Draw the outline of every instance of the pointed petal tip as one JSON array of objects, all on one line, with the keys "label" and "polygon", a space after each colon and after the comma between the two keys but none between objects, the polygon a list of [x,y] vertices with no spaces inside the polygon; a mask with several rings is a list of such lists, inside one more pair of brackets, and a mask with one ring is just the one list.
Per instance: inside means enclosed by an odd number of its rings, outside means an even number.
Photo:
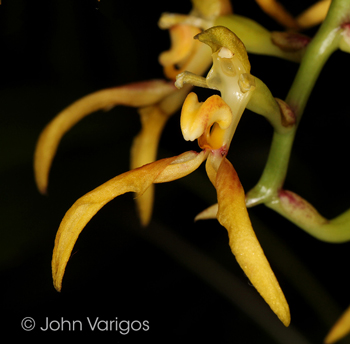
[{"label": "pointed petal tip", "polygon": [[179,157],[175,157],[163,159],[143,166],[119,175],[96,188],[83,196],[76,201],[67,212],[62,220],[56,235],[55,244],[52,259],[52,273],[55,289],[60,291],[62,286],[62,281],[68,261],[74,246],[80,234],[92,217],[106,204],[118,196],[128,192],[133,192],[139,195],[143,194],[169,165]]},{"label": "pointed petal tip", "polygon": [[194,222],[198,221],[198,220],[217,219],[218,205],[217,203],[207,208],[198,214],[197,215],[194,219]]},{"label": "pointed petal tip", "polygon": [[57,292],[61,292],[62,287],[60,286],[58,286],[54,284],[54,287]]},{"label": "pointed petal tip", "polygon": [[225,157],[219,167],[216,176],[215,186],[217,191],[218,201],[219,206],[217,215],[219,223],[228,230],[229,242],[231,250],[242,269],[252,284],[277,316],[286,327],[290,325],[290,312],[288,304],[281,288],[262,249],[253,229],[245,203],[245,194],[237,174],[232,165]]},{"label": "pointed petal tip", "polygon": [[324,340],[324,344],[332,344],[338,341],[350,333],[350,306],[349,306],[340,317],[333,326]]},{"label": "pointed petal tip", "polygon": [[142,194],[137,195],[137,193],[134,199],[136,206],[136,210],[138,215],[139,223],[142,228],[144,228],[148,226],[151,220],[152,216],[154,200],[154,185],[150,185],[148,189]]},{"label": "pointed petal tip", "polygon": [[149,218],[144,217],[139,215],[139,219],[140,225],[143,229],[144,228],[148,227],[149,224],[151,219]]},{"label": "pointed petal tip", "polygon": [[36,187],[40,194],[45,195],[47,194],[48,184],[48,175],[47,160],[42,153],[42,145],[38,145],[39,148],[36,149],[36,153],[34,159],[34,172],[34,179],[36,186]]},{"label": "pointed petal tip", "polygon": [[55,262],[54,264],[54,260],[53,258],[51,265],[52,263],[52,267],[53,285],[54,287],[57,292],[61,292],[62,288],[62,284],[63,274],[62,276],[58,276],[58,270],[57,272],[58,267],[57,266]]},{"label": "pointed petal tip", "polygon": [[37,188],[40,194],[44,196],[47,196],[48,194],[47,186],[41,186],[37,185]]},{"label": "pointed petal tip", "polygon": [[196,223],[198,221],[206,219],[200,215],[202,214],[200,213],[198,214],[194,217],[193,222]]},{"label": "pointed petal tip", "polygon": [[279,315],[277,314],[278,317],[281,321],[285,327],[289,327],[289,326],[291,322],[291,317],[289,309],[289,308],[288,306],[288,310],[284,311],[282,315]]}]

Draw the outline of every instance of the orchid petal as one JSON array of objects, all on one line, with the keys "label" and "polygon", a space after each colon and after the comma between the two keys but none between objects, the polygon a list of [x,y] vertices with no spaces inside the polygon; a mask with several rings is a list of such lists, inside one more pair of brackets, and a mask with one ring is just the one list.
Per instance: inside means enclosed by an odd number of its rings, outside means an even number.
[{"label": "orchid petal", "polygon": [[178,179],[182,178],[196,170],[208,156],[208,151],[204,150],[199,153],[192,151],[186,152],[180,155],[165,168],[157,177],[154,181],[154,183],[163,183],[172,181]]},{"label": "orchid petal", "polygon": [[187,152],[175,157],[160,160],[133,170],[124,173],[106,182],[78,199],[67,212],[62,220],[56,236],[52,262],[52,271],[55,288],[60,291],[62,287],[62,281],[66,266],[75,243],[80,233],[95,214],[106,204],[118,196],[128,192],[134,192],[141,196],[153,183],[160,183],[174,180],[182,177],[190,173],[198,167],[208,154],[204,151],[198,154],[194,152]]},{"label": "orchid petal", "polygon": [[38,189],[42,193],[46,193],[49,171],[59,143],[64,134],[80,120],[91,113],[100,110],[108,110],[117,105],[122,105],[138,107],[143,106],[147,106],[157,102],[175,90],[173,84],[160,80],[153,80],[153,81],[130,84],[125,86],[107,89],[95,92],[78,100],[59,113],[46,127],[40,135],[36,148],[34,166],[35,176]]},{"label": "orchid petal", "polygon": [[325,344],[330,344],[334,343],[350,333],[350,305],[337,321],[330,331],[326,337],[324,341]]},{"label": "orchid petal", "polygon": [[[201,148],[218,149],[224,145],[229,144],[228,140],[225,135],[225,129],[229,128],[232,122],[232,113],[230,108],[219,95],[214,95],[208,98],[204,103],[198,102],[198,98],[196,94],[192,92],[187,96],[182,109],[180,123],[181,129],[185,140],[190,140],[192,141],[199,138],[199,144]],[[214,123],[213,131],[210,129]]]},{"label": "orchid petal", "polygon": [[[139,109],[142,128],[138,135],[134,138],[131,150],[131,170],[152,162],[156,160],[158,145],[161,134],[169,116],[162,111],[155,105]],[[142,225],[145,226],[149,223],[153,209],[154,195],[154,187],[152,184],[143,195],[135,199],[140,219]]]},{"label": "orchid petal", "polygon": [[224,157],[218,169],[215,186],[216,186],[219,207],[217,217],[219,222],[227,229],[229,237],[229,245],[239,264],[251,282],[285,326],[288,326],[290,322],[290,313],[288,304],[276,278],[262,249],[252,227],[245,203],[245,196],[244,191],[237,174],[230,162]]},{"label": "orchid petal", "polygon": [[207,208],[201,212],[195,217],[195,221],[199,220],[216,219],[217,217],[218,208],[218,204],[217,203]]},{"label": "orchid petal", "polygon": [[226,15],[232,13],[232,6],[230,1],[228,0],[192,0],[194,11],[199,13],[199,15],[205,18],[210,19],[223,15]]},{"label": "orchid petal", "polygon": [[263,11],[278,22],[279,23],[287,28],[294,29],[298,29],[299,27],[297,22],[293,17],[278,1],[274,0],[256,0],[256,1]]},{"label": "orchid petal", "polygon": [[190,16],[190,15],[174,13],[170,13],[164,12],[166,13],[162,13],[160,18],[158,22],[158,27],[163,30],[171,29],[173,27],[177,25],[182,24],[194,26],[198,26],[195,24],[199,24],[202,23],[202,19],[197,17]]},{"label": "orchid petal", "polygon": [[159,57],[159,62],[164,68],[164,73],[167,78],[175,80],[177,74],[186,69],[188,69],[188,63],[196,50],[197,50],[199,45],[198,42],[194,41],[193,37],[201,31],[196,27],[184,24],[180,24],[174,26],[169,29],[170,34],[172,43],[171,49],[162,53]]},{"label": "orchid petal", "polygon": [[328,12],[331,2],[331,0],[323,0],[317,2],[311,6],[299,15],[296,19],[296,20],[298,24],[301,28],[306,29],[310,28],[319,24],[324,20]]},{"label": "orchid petal", "polygon": [[[190,87],[188,85],[181,90],[177,90],[164,98],[157,104],[152,106],[141,108],[139,110],[142,128],[140,132],[134,139],[131,150],[131,169],[139,167],[152,162],[156,160],[158,145],[162,130],[170,116],[180,108],[184,99],[189,91]],[[154,187],[152,184],[143,195],[135,199],[142,226],[146,226],[149,222],[152,214],[154,198]]]},{"label": "orchid petal", "polygon": [[60,291],[62,286],[62,281],[66,266],[77,238],[83,229],[91,219],[103,206],[116,197],[127,192],[135,192],[141,195],[152,184],[154,180],[164,168],[177,158],[175,157],[158,161],[140,168],[122,174],[110,180],[78,199],[66,213],[61,223],[56,235],[55,244],[52,261],[52,271],[55,289]]}]

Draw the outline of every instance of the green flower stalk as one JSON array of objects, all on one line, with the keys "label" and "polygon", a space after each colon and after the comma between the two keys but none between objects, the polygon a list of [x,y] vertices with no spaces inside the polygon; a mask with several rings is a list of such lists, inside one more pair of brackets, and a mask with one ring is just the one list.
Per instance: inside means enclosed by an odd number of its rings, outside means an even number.
[{"label": "green flower stalk", "polygon": [[325,219],[306,201],[301,197],[289,191],[283,191],[283,185],[287,172],[289,159],[297,128],[299,124],[309,97],[320,73],[324,65],[333,52],[346,43],[344,37],[347,37],[347,27],[345,14],[350,12],[350,2],[337,0],[332,3],[329,14],[316,35],[308,46],[295,79],[285,101],[293,111],[296,117],[296,125],[287,133],[281,133],[275,130],[269,156],[263,173],[258,183],[247,195],[247,206],[253,206],[262,203],[281,214],[318,239],[330,242],[344,242],[350,240],[350,210],[331,220]]}]

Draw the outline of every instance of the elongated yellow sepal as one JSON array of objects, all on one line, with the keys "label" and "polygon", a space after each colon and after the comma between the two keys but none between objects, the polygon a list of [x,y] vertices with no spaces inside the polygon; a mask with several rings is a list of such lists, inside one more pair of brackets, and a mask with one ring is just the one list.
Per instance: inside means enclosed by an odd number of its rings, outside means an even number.
[{"label": "elongated yellow sepal", "polygon": [[263,251],[256,236],[251,224],[245,203],[245,196],[244,191],[237,174],[230,162],[224,157],[218,169],[215,183],[219,205],[217,217],[219,222],[227,229],[229,237],[229,245],[239,264],[253,285],[286,327],[290,324],[290,313],[288,304],[277,280]]},{"label": "elongated yellow sepal", "polygon": [[[139,109],[142,128],[138,135],[134,138],[131,150],[131,161],[130,168],[134,169],[157,160],[156,158],[159,140],[163,129],[169,116],[156,105],[146,107]],[[136,198],[135,200],[137,207],[140,220],[143,226],[147,226],[151,218],[154,200],[154,187],[152,184],[142,196]]]},{"label": "elongated yellow sepal", "polygon": [[134,192],[138,195],[142,195],[152,183],[159,183],[166,182],[181,178],[194,171],[202,162],[207,156],[206,152],[197,153],[190,151],[174,157],[160,160],[122,174],[110,180],[78,199],[67,212],[62,220],[56,236],[52,260],[52,272],[55,289],[60,291],[62,286],[62,281],[66,266],[76,241],[81,232],[94,215],[106,204],[118,196],[128,192]]},{"label": "elongated yellow sepal", "polygon": [[325,18],[328,12],[331,2],[331,0],[323,0],[317,2],[311,6],[299,15],[296,19],[297,22],[300,27],[304,29],[308,29],[309,28],[317,25],[321,23]]},{"label": "elongated yellow sepal", "polygon": [[299,27],[297,22],[293,17],[283,6],[281,3],[275,0],[256,0],[256,1],[265,13],[266,13],[279,23],[287,28],[293,29],[297,30]]},{"label": "elongated yellow sepal", "polygon": [[330,344],[334,343],[350,333],[350,305],[337,321],[327,336],[324,341],[325,344]]},{"label": "elongated yellow sepal", "polygon": [[175,90],[174,84],[161,80],[153,80],[153,81],[130,84],[125,86],[107,89],[96,92],[86,96],[78,100],[59,113],[45,128],[41,134],[37,143],[34,160],[34,169],[37,186],[41,193],[46,193],[48,182],[49,171],[60,141],[64,134],[79,121],[88,115],[98,110],[108,110],[118,105],[132,106],[134,107],[147,106],[157,102]]}]

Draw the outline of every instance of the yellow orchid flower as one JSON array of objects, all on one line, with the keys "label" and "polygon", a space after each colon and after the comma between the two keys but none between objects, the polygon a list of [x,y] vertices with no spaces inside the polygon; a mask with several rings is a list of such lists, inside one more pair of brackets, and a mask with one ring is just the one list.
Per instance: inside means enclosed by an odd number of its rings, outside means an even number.
[{"label": "yellow orchid flower", "polygon": [[[142,128],[139,134],[135,137],[131,150],[131,170],[156,160],[157,149],[160,136],[168,118],[181,108],[182,103],[192,86],[187,85],[181,90],[176,89],[171,82],[160,80],[134,83],[129,85],[98,91],[81,98],[63,110],[48,124],[39,137],[34,158],[34,170],[37,187],[42,194],[46,193],[48,185],[49,171],[60,141],[67,131],[86,116],[98,110],[103,110],[107,111],[118,105],[137,107],[140,115]],[[190,15],[183,15],[163,14],[159,22],[159,27],[163,29],[169,29],[172,45],[170,50],[161,54],[159,58],[160,62],[164,68],[164,74],[168,79],[175,80],[176,75],[185,69],[197,74],[202,74],[210,68],[211,61],[210,48],[193,40],[193,36],[204,29],[213,25],[213,22],[217,16],[228,14],[232,11],[229,0],[210,0],[208,1],[193,1],[193,9]],[[154,193],[152,184],[142,197],[135,198],[141,223],[147,225],[151,217]]]},{"label": "yellow orchid flower", "polygon": [[52,271],[55,288],[60,292],[65,269],[76,240],[83,229],[93,216],[107,203],[116,197],[127,192],[133,192],[140,196],[153,184],[168,182],[181,178],[193,172],[205,159],[207,175],[216,189],[218,202],[217,219],[228,231],[229,245],[239,264],[254,286],[286,327],[290,322],[290,314],[288,304],[255,234],[251,224],[245,203],[245,194],[236,172],[226,157],[234,133],[245,108],[256,89],[254,77],[250,75],[250,64],[243,43],[228,29],[221,27],[213,27],[196,36],[198,40],[207,44],[212,48],[213,66],[205,79],[185,72],[178,80],[188,82],[189,78],[198,79],[201,84],[220,91],[222,96],[214,95],[201,104],[193,92],[187,96],[182,108],[180,123],[185,140],[197,140],[202,151],[198,153],[190,151],[177,156],[156,161],[117,176],[88,193],[76,201],[63,218],[56,236],[52,262]]},{"label": "yellow orchid flower", "polygon": [[[134,169],[156,160],[158,145],[162,131],[169,118],[180,109],[185,98],[192,88],[192,84],[188,82],[189,74],[187,74],[185,84],[181,89],[176,89],[171,82],[156,80],[135,83],[123,86],[97,91],[78,100],[59,113],[46,127],[40,135],[35,152],[34,163],[35,180],[39,191],[44,194],[47,190],[51,165],[61,139],[68,130],[87,115],[99,110],[107,111],[117,105],[137,107],[141,121],[141,131],[134,139],[131,149],[131,159],[130,168]],[[160,54],[159,61],[163,67],[164,75],[171,80],[175,80],[177,74],[184,72],[200,76],[209,69],[212,62],[210,48],[197,40],[193,40],[193,36],[215,25],[230,25],[232,31],[239,31],[239,35],[243,35],[252,52],[262,54],[268,54],[296,61],[300,60],[300,49],[295,52],[285,51],[279,37],[275,38],[276,34],[271,33],[254,22],[239,16],[232,16],[232,8],[229,0],[192,0],[193,10],[187,15],[163,13],[158,23],[160,28],[169,30],[171,41],[171,49]],[[152,184],[143,195],[135,199],[141,224],[145,226],[149,223],[152,214],[154,193],[154,188]],[[206,82],[202,86],[207,87]]]}]

